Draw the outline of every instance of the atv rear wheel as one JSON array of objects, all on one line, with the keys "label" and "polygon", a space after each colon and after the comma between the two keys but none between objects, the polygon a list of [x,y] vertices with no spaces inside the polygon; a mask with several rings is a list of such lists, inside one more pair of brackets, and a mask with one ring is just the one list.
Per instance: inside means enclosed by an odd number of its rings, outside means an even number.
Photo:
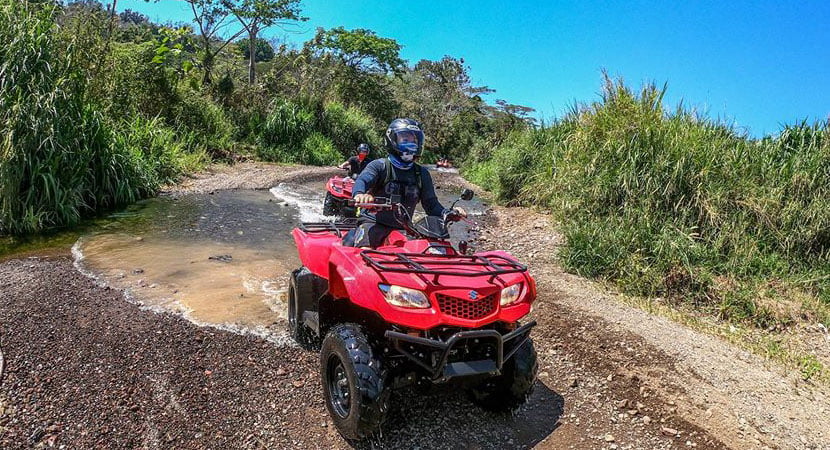
[{"label": "atv rear wheel", "polygon": [[528,338],[510,359],[504,362],[501,375],[483,380],[481,383],[469,389],[469,393],[473,401],[486,409],[496,411],[511,411],[522,405],[532,393],[538,368],[537,357],[532,341]]},{"label": "atv rear wheel", "polygon": [[385,385],[385,376],[379,360],[375,357],[366,337],[356,324],[342,324],[333,327],[324,340],[321,349],[321,372],[324,395],[329,413],[338,431],[347,439],[360,440],[378,431],[384,420],[388,408],[389,390]]},{"label": "atv rear wheel", "polygon": [[304,324],[303,314],[308,306],[316,304],[322,294],[321,290],[325,281],[312,273],[305,267],[293,271],[290,280],[288,300],[288,328],[293,339],[303,348],[308,350],[318,347],[319,339],[311,329]]},{"label": "atv rear wheel", "polygon": [[323,207],[323,215],[328,216],[336,216],[341,214],[341,208],[340,201],[327,191],[326,194]]}]

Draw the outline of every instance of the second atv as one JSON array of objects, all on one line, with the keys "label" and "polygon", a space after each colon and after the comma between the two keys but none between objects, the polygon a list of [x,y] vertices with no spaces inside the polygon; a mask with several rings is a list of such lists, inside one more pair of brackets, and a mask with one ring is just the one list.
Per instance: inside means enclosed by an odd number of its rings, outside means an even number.
[{"label": "second atv", "polygon": [[352,190],[355,182],[354,178],[347,176],[343,177],[337,176],[333,176],[326,182],[326,193],[323,208],[323,214],[327,216],[348,217],[355,217],[356,209],[348,204],[352,196]]},{"label": "second atv", "polygon": [[[383,204],[358,204],[362,208],[390,208],[396,210],[405,232],[393,231],[381,248],[363,249],[341,245],[344,235],[357,227],[355,220],[330,223],[305,223],[292,231],[303,265],[291,275],[288,312],[290,333],[304,348],[320,348],[320,371],[327,408],[336,427],[346,439],[360,440],[378,431],[389,409],[390,390],[414,384],[457,383],[467,389],[472,399],[484,407],[496,410],[510,410],[524,403],[534,387],[538,360],[529,334],[535,322],[519,323],[529,313],[536,296],[536,285],[526,268],[505,251],[480,252],[468,256],[464,243],[452,247],[444,220],[429,216],[414,224],[401,205],[388,201]],[[465,190],[461,198],[471,200],[472,191]]]}]

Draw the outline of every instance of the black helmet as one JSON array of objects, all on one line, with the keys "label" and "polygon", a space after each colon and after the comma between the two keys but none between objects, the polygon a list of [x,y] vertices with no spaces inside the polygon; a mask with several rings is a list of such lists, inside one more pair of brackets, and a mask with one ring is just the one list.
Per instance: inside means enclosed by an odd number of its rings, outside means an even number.
[{"label": "black helmet", "polygon": [[360,143],[357,149],[358,154],[363,153],[369,153],[370,151],[370,149],[368,145],[364,143]]},{"label": "black helmet", "polygon": [[385,134],[385,140],[387,151],[390,155],[400,159],[404,163],[413,161],[414,157],[420,156],[423,149],[424,136],[420,123],[412,119],[404,118],[399,118],[393,120],[388,127]]}]

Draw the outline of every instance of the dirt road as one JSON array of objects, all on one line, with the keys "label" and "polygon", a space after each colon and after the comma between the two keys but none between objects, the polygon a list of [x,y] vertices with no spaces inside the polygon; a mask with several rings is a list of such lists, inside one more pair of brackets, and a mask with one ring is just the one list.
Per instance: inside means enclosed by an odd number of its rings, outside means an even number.
[{"label": "dirt road", "polygon": [[[173,448],[348,448],[328,421],[317,373],[317,355],[292,346],[277,346],[259,338],[198,326],[176,315],[153,312],[127,300],[122,292],[101,285],[77,271],[69,254],[0,262],[0,344],[7,364],[0,385],[0,448]],[[531,266],[541,292],[532,316],[540,322],[533,335],[540,357],[540,377],[531,400],[512,417],[483,412],[458,392],[438,388],[429,393],[397,392],[382,435],[359,446],[367,448],[753,448],[830,448],[830,401],[825,390],[786,376],[782,371],[719,340],[624,305],[591,282],[563,273],[553,259],[559,241],[544,216],[522,209],[494,208],[484,221],[480,248],[505,247]],[[265,188],[279,181],[315,180],[331,171],[246,164],[191,179],[173,190],[172,195],[232,188]],[[438,186],[464,184],[456,175],[435,175]]]}]

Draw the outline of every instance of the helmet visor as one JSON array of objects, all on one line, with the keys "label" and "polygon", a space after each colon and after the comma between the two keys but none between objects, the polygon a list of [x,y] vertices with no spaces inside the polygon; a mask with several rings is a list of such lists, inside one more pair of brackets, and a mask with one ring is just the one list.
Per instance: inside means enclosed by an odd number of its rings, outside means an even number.
[{"label": "helmet visor", "polygon": [[420,138],[419,133],[411,130],[405,130],[395,133],[397,144],[408,144],[413,143],[419,146],[420,142]]}]

